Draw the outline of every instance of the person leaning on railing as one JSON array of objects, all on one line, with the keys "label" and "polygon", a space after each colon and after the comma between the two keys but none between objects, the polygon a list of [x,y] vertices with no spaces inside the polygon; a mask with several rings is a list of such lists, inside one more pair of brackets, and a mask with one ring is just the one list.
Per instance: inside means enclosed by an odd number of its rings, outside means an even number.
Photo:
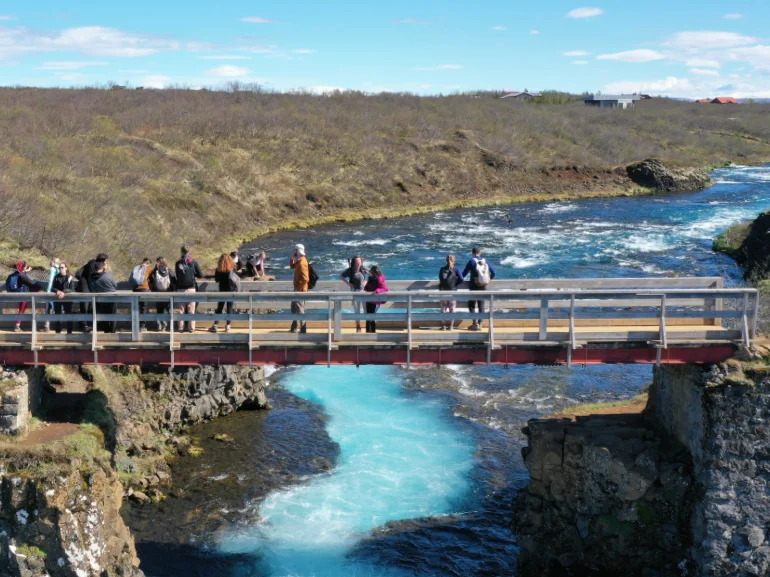
[{"label": "person leaning on railing", "polygon": [[[32,270],[31,266],[28,266],[26,261],[20,260],[15,263],[15,271],[8,276],[5,287],[7,292],[12,293],[35,292],[40,291],[40,285],[29,277],[28,273]],[[18,315],[24,314],[29,303],[28,301],[23,301],[18,303]],[[15,327],[15,332],[21,332],[21,321],[17,320]]]},{"label": "person leaning on railing", "polygon": [[[90,284],[91,293],[102,294],[113,293],[117,291],[117,282],[110,272],[108,263],[104,261],[98,261],[98,266],[91,277]],[[116,315],[117,307],[117,302],[111,302],[97,301],[96,306],[96,313],[102,315]],[[108,333],[116,333],[116,323],[113,319],[108,321],[101,321],[97,323],[98,330]]]},{"label": "person leaning on railing", "polygon": [[[363,267],[363,261],[361,256],[354,256],[350,261],[350,266],[340,274],[340,278],[349,288],[354,293],[359,293],[363,291],[366,283],[366,273]],[[355,313],[360,315],[362,307],[362,301],[355,301],[354,299],[353,304]],[[360,320],[356,320],[356,333],[362,332]]]},{"label": "person leaning on railing", "polygon": [[[364,292],[372,293],[376,295],[388,292],[389,288],[387,285],[386,278],[379,266],[375,265],[370,268],[369,275],[370,275],[364,288]],[[375,314],[380,307],[386,301],[366,301],[366,314]],[[366,320],[366,333],[376,333],[376,321],[372,320]]]},{"label": "person leaning on railing", "polygon": [[[175,275],[168,265],[164,257],[157,257],[156,263],[149,280],[149,285],[152,291],[160,293],[172,292],[175,290],[176,280]],[[170,301],[158,300],[156,306],[156,312],[158,315],[169,314],[170,310]],[[157,329],[160,333],[169,330],[169,322],[163,321],[158,321]]]},{"label": "person leaning on railing", "polygon": [[[240,278],[236,271],[236,265],[232,257],[226,254],[222,254],[219,259],[217,267],[214,276],[220,292],[240,292]],[[226,306],[226,314],[230,316],[233,312],[234,301],[219,301],[215,313],[217,315],[221,315]],[[215,320],[209,331],[213,333],[217,332],[219,320]],[[225,332],[229,333],[231,330],[231,321],[228,319],[225,326]]]},{"label": "person leaning on railing", "polygon": [[[197,292],[197,279],[203,278],[203,274],[199,264],[194,260],[190,254],[190,247],[184,244],[181,248],[181,258],[176,262],[175,269],[175,275],[177,280],[176,293],[192,293]],[[196,310],[196,302],[179,302],[179,313],[194,315]],[[195,321],[189,321],[188,325],[190,334],[195,331]],[[184,332],[185,326],[185,322],[180,319],[178,328],[179,332]]]}]

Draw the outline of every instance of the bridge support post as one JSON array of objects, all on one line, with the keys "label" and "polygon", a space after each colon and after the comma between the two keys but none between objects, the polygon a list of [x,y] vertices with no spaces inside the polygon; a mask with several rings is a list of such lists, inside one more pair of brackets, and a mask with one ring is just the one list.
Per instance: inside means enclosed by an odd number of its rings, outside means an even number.
[{"label": "bridge support post", "polygon": [[407,300],[407,364],[407,368],[411,368],[411,361],[412,339],[412,295],[408,295]]},{"label": "bridge support post", "polygon": [[742,326],[743,344],[748,348],[751,344],[751,339],[748,319],[749,301],[749,294],[744,294],[742,314]]},{"label": "bridge support post", "polygon": [[542,297],[540,305],[540,313],[539,336],[539,340],[542,341],[546,340],[547,334],[548,310],[548,305],[549,299],[546,297]]},{"label": "bridge support post", "polygon": [[134,295],[131,299],[131,321],[132,341],[138,342],[140,337],[139,305],[139,297]]},{"label": "bridge support post", "polygon": [[253,296],[250,295],[249,297],[248,308],[249,306],[248,313],[249,316],[248,321],[248,364],[251,369],[253,362]]},{"label": "bridge support post", "polygon": [[342,340],[342,328],[341,324],[342,320],[342,301],[338,300],[334,300],[334,341],[338,342]]}]

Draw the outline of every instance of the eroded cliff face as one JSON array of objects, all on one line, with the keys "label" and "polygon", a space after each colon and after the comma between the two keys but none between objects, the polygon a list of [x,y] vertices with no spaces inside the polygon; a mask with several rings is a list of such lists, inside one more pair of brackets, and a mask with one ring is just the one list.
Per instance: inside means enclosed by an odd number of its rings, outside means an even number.
[{"label": "eroded cliff face", "polygon": [[767,362],[759,360],[743,362],[733,360],[713,367],[665,365],[655,370],[646,411],[637,415],[597,415],[573,419],[538,419],[528,425],[529,446],[525,450],[525,463],[531,474],[530,484],[516,503],[514,516],[521,547],[521,567],[524,575],[680,575],[744,577],[766,575],[770,572],[770,384]]},{"label": "eroded cliff face", "polygon": [[123,488],[118,476],[102,457],[81,452],[74,444],[60,452],[31,452],[23,454],[2,452],[3,463],[0,478],[0,575],[11,577],[109,577],[113,576],[142,577],[131,534],[119,514],[123,498]]},{"label": "eroded cliff face", "polygon": [[674,167],[665,164],[657,159],[648,159],[643,161],[630,164],[626,168],[627,175],[633,182],[641,186],[661,192],[690,192],[702,190],[713,184],[705,170],[688,167]]}]

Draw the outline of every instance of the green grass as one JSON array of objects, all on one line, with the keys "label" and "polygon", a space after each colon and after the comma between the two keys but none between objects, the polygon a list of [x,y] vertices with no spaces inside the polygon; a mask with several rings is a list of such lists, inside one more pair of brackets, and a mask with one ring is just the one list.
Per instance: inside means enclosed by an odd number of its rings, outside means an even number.
[{"label": "green grass", "polygon": [[552,416],[556,417],[561,416],[575,416],[606,412],[612,409],[617,409],[634,410],[639,407],[640,412],[646,405],[648,394],[644,393],[626,400],[595,403],[581,403],[569,406],[556,412]]},{"label": "green grass", "polygon": [[16,551],[17,555],[22,555],[26,557],[33,558],[45,558],[47,555],[43,550],[36,546],[27,544],[23,544],[16,547]]},{"label": "green grass", "polygon": [[723,233],[716,238],[713,243],[713,250],[727,254],[732,257],[741,262],[741,245],[748,236],[751,226],[751,222],[746,223],[739,223],[731,226]]}]

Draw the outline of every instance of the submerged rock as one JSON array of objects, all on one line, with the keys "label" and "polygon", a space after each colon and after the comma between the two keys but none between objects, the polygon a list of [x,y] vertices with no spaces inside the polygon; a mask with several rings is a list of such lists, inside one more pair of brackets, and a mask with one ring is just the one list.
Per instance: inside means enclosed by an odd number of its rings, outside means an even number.
[{"label": "submerged rock", "polygon": [[626,167],[626,171],[629,178],[638,185],[661,192],[690,192],[702,190],[711,185],[712,181],[704,170],[693,168],[676,168],[668,166],[656,159],[649,159],[631,164]]}]

